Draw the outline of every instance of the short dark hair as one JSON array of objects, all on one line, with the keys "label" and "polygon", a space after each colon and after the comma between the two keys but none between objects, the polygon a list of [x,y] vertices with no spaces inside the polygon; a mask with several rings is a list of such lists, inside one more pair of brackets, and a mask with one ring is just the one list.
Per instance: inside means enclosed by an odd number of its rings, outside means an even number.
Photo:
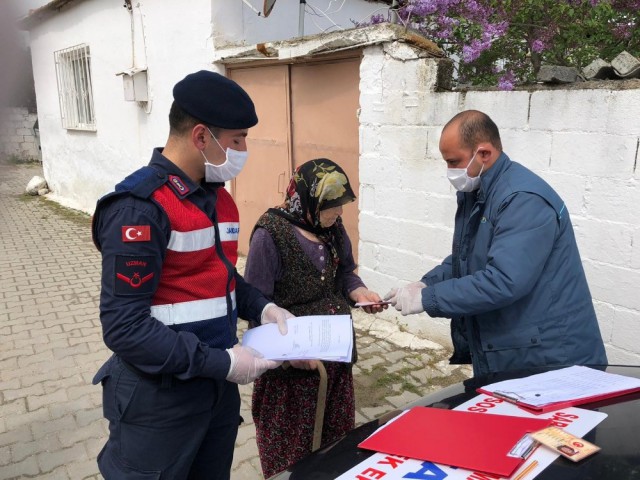
[{"label": "short dark hair", "polygon": [[[207,125],[205,123],[187,113],[174,101],[171,106],[169,115],[170,135],[180,136],[191,130],[195,125],[200,124]],[[215,138],[219,138],[222,129],[218,127],[208,126],[209,129]]]},{"label": "short dark hair", "polygon": [[201,122],[197,119],[187,113],[174,101],[171,106],[169,116],[170,135],[181,136],[191,129],[196,125]]},{"label": "short dark hair", "polygon": [[482,112],[475,110],[467,110],[457,114],[445,125],[445,129],[456,124],[460,134],[460,140],[463,147],[474,149],[480,143],[484,141],[489,141],[497,150],[502,151],[502,145],[498,128],[488,115]]}]

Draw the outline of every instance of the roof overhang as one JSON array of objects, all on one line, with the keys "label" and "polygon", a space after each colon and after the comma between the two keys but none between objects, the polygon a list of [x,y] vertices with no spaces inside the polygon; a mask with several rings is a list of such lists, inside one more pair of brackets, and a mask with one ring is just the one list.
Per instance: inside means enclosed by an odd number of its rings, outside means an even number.
[{"label": "roof overhang", "polygon": [[439,58],[446,55],[435,43],[416,32],[399,25],[387,23],[380,24],[307,36],[284,41],[261,43],[253,45],[231,45],[217,48],[214,53],[214,62],[228,64],[259,60],[283,61],[362,48],[368,46],[397,41],[409,44],[424,52],[424,56]]},{"label": "roof overhang", "polygon": [[29,13],[18,21],[19,28],[23,30],[30,30],[38,25],[42,22],[62,11],[67,9],[85,0],[53,0],[37,9],[29,10]]}]

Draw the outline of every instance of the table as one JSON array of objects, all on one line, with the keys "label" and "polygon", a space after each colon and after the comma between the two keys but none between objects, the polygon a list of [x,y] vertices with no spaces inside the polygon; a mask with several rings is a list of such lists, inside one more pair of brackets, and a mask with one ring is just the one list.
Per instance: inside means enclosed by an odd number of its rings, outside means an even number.
[{"label": "table", "polygon": [[[539,480],[640,480],[640,392],[577,407],[604,412],[609,416],[584,438],[601,447],[601,451],[577,464],[561,456],[535,478]],[[354,429],[341,439],[309,455],[285,471],[273,476],[270,480],[332,480],[368,458],[373,452],[357,448],[357,445],[381,425],[402,411],[397,410]],[[543,372],[550,369],[540,368],[470,379],[425,396],[405,406],[404,409],[416,406],[425,406],[452,409],[478,395],[475,388],[499,381]],[[611,365],[606,368],[608,372],[640,378],[640,366],[620,365]]]}]

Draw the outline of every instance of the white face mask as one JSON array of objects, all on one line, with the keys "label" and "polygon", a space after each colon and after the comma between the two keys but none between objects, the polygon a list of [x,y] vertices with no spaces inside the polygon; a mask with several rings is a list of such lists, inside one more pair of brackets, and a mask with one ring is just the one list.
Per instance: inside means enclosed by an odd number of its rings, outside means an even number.
[{"label": "white face mask", "polygon": [[248,151],[239,151],[228,148],[224,150],[210,130],[208,129],[212,137],[221,149],[225,152],[226,158],[225,162],[220,165],[215,165],[210,163],[202,150],[201,153],[205,161],[205,181],[213,183],[221,182],[223,183],[236,177],[244,167],[248,157]]},{"label": "white face mask", "polygon": [[466,168],[447,168],[447,177],[456,190],[463,192],[471,192],[477,190],[480,186],[480,177],[484,168],[484,163],[482,163],[481,171],[479,173],[476,177],[469,177],[468,172],[467,173],[469,167],[473,162],[478,152],[476,151],[470,161]]}]

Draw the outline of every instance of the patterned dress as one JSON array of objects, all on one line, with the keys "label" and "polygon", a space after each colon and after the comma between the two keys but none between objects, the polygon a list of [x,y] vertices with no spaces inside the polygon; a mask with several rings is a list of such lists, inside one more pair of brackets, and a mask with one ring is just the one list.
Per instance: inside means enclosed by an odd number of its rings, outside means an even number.
[{"label": "patterned dress", "polygon": [[[268,371],[255,381],[252,402],[252,413],[256,428],[256,437],[264,476],[268,478],[285,469],[311,452],[319,382],[318,371],[281,367]],[[289,221],[268,211],[259,220],[256,226],[267,230],[273,239],[281,258],[283,269],[282,278],[274,284],[273,302],[297,316],[324,314],[350,314],[350,306],[341,289],[336,284],[338,261],[328,261],[324,271],[319,271],[303,250]],[[339,438],[355,426],[355,408],[352,369],[352,364],[336,362],[323,362],[328,377],[325,413],[322,434],[322,446]],[[354,363],[356,358],[354,341]]]}]

